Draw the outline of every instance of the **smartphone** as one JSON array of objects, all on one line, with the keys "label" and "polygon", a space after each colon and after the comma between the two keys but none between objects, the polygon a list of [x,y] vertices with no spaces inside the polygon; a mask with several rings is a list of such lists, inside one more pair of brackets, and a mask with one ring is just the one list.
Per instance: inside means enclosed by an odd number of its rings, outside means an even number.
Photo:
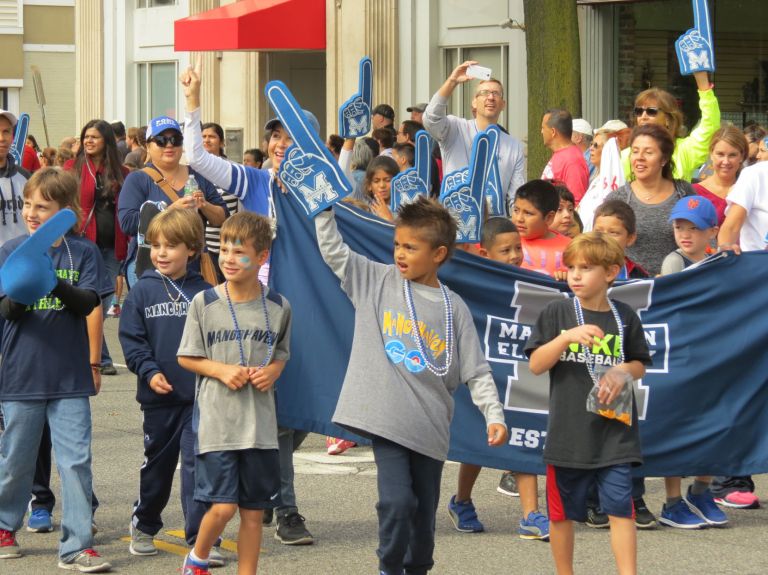
[{"label": "smartphone", "polygon": [[485,81],[490,80],[491,76],[491,69],[489,68],[477,65],[469,65],[466,73],[469,78],[474,78],[479,79]]}]

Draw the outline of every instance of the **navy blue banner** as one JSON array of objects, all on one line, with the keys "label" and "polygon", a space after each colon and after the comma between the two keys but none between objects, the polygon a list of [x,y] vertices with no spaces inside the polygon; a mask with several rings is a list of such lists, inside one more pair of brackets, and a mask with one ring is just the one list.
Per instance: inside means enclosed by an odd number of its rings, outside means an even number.
[{"label": "navy blue banner", "polygon": [[[741,475],[768,472],[768,325],[764,316],[768,303],[768,253],[754,252],[738,256],[726,255],[701,267],[654,280],[625,283],[612,289],[611,296],[632,306],[640,316],[654,361],[643,380],[635,386],[645,464],[640,470],[646,476],[695,475]],[[539,313],[551,300],[568,296],[566,283],[459,251],[440,271],[440,278],[461,296],[472,311],[480,340],[493,371],[510,430],[509,446],[488,448],[483,417],[473,405],[466,387],[458,389],[449,458],[496,468],[543,474],[541,455],[547,428],[548,376],[532,376],[522,350]],[[317,249],[313,223],[293,198],[281,194],[276,199],[279,232],[272,253],[272,286],[289,299],[293,310],[291,357],[277,387],[279,424],[355,440],[331,421],[349,357],[353,332],[353,308]],[[378,262],[393,262],[393,226],[341,203],[334,208],[339,229],[350,248]]]}]

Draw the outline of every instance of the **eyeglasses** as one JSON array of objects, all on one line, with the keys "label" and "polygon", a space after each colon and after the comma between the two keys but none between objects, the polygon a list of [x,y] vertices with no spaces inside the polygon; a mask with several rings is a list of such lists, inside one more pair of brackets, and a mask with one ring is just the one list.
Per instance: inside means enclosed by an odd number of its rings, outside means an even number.
[{"label": "eyeglasses", "polygon": [[590,148],[595,149],[599,149],[602,145],[603,144],[596,142],[598,141],[593,141],[590,146]]},{"label": "eyeglasses", "polygon": [[170,143],[174,147],[179,147],[183,145],[183,136],[179,134],[173,134],[168,136],[160,135],[156,136],[149,141],[155,142],[158,146],[162,147],[166,147]]},{"label": "eyeglasses", "polygon": [[638,107],[640,106],[634,108],[634,114],[637,118],[643,115],[643,113],[652,118],[657,116],[660,111],[665,112],[657,107]]},{"label": "eyeglasses", "polygon": [[476,96],[479,97],[486,98],[489,96],[493,96],[496,98],[502,98],[502,93],[497,90],[493,90],[483,89],[476,92]]}]

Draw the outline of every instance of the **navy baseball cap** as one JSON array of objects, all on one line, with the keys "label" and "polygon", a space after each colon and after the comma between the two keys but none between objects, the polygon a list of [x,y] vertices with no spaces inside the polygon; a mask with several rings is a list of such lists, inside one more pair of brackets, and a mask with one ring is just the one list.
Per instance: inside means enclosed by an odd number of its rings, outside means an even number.
[{"label": "navy baseball cap", "polygon": [[170,129],[178,132],[178,133],[184,135],[181,128],[177,121],[172,118],[165,116],[161,116],[152,119],[147,127],[146,138],[148,140],[159,135],[163,132]]},{"label": "navy baseball cap", "polygon": [[701,196],[687,196],[679,200],[672,209],[669,220],[671,222],[677,219],[685,220],[691,222],[698,228],[703,230],[718,226],[718,220],[716,210],[714,206],[710,200]]},{"label": "navy baseball cap", "polygon": [[[318,121],[315,115],[311,112],[305,109],[302,110],[309,123],[318,135],[320,135],[320,126]],[[276,117],[269,120],[265,125],[264,130],[269,131],[273,130],[277,125],[282,126],[282,123],[279,118]]]}]

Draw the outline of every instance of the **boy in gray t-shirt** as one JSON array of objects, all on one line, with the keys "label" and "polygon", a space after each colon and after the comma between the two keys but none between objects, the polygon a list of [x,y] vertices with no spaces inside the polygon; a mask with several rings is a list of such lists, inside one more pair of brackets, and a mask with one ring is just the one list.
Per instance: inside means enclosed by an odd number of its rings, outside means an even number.
[{"label": "boy in gray t-shirt", "polygon": [[473,399],[486,418],[489,446],[504,445],[507,435],[503,411],[489,366],[482,353],[472,317],[465,303],[438,280],[437,269],[450,257],[455,245],[456,223],[439,203],[423,198],[401,207],[395,221],[394,266],[373,262],[349,249],[338,233],[332,211],[322,212],[314,219],[321,256],[341,280],[341,286],[355,307],[355,330],[350,359],[333,422],[371,439],[378,472],[379,564],[382,575],[423,574],[433,567],[434,531],[441,475],[449,444],[449,429],[454,407],[452,394],[461,383],[467,383]]},{"label": "boy in gray t-shirt", "polygon": [[190,306],[178,354],[180,366],[197,374],[197,391],[193,424],[196,429],[195,499],[212,504],[202,521],[194,548],[185,559],[182,572],[207,572],[209,551],[239,507],[241,521],[238,550],[238,560],[241,572],[256,573],[261,542],[263,509],[273,509],[280,501],[280,478],[274,386],[289,357],[291,309],[287,300],[258,281],[259,270],[268,258],[272,232],[268,219],[253,212],[241,212],[229,218],[222,227],[219,260],[225,283],[195,295]]}]

